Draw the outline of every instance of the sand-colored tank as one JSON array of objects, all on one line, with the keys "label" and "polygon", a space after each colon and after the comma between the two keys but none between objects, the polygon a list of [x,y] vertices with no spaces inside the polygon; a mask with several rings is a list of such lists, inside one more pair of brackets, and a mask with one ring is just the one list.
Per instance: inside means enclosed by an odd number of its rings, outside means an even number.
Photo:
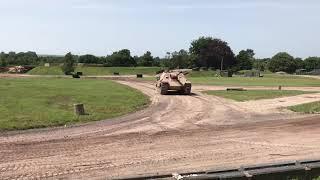
[{"label": "sand-colored tank", "polygon": [[187,80],[183,72],[172,71],[170,72],[163,72],[163,73],[158,75],[157,78],[157,82],[156,86],[160,89],[160,93],[163,95],[168,94],[169,91],[176,91],[180,93],[181,94],[185,94],[189,95],[191,92],[191,82]]}]

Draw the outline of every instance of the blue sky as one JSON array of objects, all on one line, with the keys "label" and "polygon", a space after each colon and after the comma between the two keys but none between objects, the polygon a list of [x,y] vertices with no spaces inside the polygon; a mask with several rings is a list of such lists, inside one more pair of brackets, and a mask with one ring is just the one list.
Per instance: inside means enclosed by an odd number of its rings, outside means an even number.
[{"label": "blue sky", "polygon": [[164,56],[166,52],[182,49],[188,49],[192,40],[202,36],[213,36],[227,41],[236,54],[241,49],[251,48],[255,50],[257,57],[269,57],[280,51],[286,51],[297,57],[320,56],[320,0],[187,0],[0,0],[0,20],[1,24],[0,37],[0,51],[35,51],[40,54],[64,54],[70,51],[75,54],[83,54],[106,55],[120,49],[127,48],[131,50],[133,54],[141,55],[148,50],[157,56]]}]

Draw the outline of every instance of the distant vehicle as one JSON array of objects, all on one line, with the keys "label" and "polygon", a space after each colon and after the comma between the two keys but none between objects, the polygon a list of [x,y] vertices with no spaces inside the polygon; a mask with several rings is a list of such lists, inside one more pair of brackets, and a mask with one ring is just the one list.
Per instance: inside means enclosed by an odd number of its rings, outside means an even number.
[{"label": "distant vehicle", "polygon": [[177,91],[181,94],[184,94],[189,95],[191,92],[191,82],[186,79],[185,74],[187,72],[177,71],[171,71],[167,72],[163,72],[163,73],[158,75],[157,77],[157,81],[156,88],[157,86],[160,90],[160,92],[163,96],[164,95],[168,94],[169,91]]}]

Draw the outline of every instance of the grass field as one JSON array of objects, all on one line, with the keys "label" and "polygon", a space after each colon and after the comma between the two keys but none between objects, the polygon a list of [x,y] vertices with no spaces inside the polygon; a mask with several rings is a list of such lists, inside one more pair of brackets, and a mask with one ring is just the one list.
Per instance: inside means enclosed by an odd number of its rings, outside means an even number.
[{"label": "grass field", "polygon": [[288,96],[292,96],[309,93],[313,93],[311,92],[300,91],[286,90],[281,90],[283,91],[275,90],[257,90],[237,91],[230,91],[222,90],[219,90],[215,91],[205,91],[206,94],[217,96],[242,102],[243,101],[253,100],[266,99],[271,99],[275,98]]},{"label": "grass field", "polygon": [[196,84],[211,85],[220,85],[241,86],[280,86],[278,85],[285,86],[311,86],[316,87],[320,86],[320,80],[311,78],[293,76],[289,75],[266,74],[265,76],[261,78],[255,77],[192,77],[192,75],[189,79],[192,83]]},{"label": "grass field", "polygon": [[[228,86],[269,86],[267,87],[275,86],[283,86],[300,87],[304,86],[308,87],[320,87],[320,80],[318,79],[306,77],[289,75],[283,75],[273,74],[269,72],[264,73],[264,77],[243,77],[239,76],[229,77],[218,77],[215,71],[191,71],[187,76],[188,80],[190,80],[193,84],[204,85]],[[142,79],[143,80],[155,81],[155,78],[151,77]]]},{"label": "grass field", "polygon": [[209,70],[211,71],[190,71],[188,75],[186,76],[191,77],[217,77],[217,75],[218,75],[216,71],[215,71]]},{"label": "grass field", "polygon": [[[114,82],[105,80],[91,80],[44,78],[31,78],[29,79],[0,79],[0,130],[9,130],[24,129],[46,127],[100,120],[119,116],[136,110],[146,105],[149,101],[147,97],[138,91],[126,86],[118,84]],[[84,103],[86,111],[89,115],[78,117],[73,114],[73,103]]]},{"label": "grass field", "polygon": [[[215,71],[193,71],[186,76],[193,84],[214,85],[242,86],[299,86],[307,86],[320,87],[320,80],[311,78],[304,77],[300,77],[289,75],[281,75],[269,73],[264,73],[264,77],[261,78],[257,77],[242,77],[238,76],[230,77],[217,77]],[[159,67],[77,67],[76,71],[81,71],[85,75],[113,75],[113,72],[118,72],[122,75],[134,75],[140,73],[147,75],[155,75],[155,72],[162,69]],[[59,66],[55,66],[51,67],[37,67],[29,72],[27,74],[36,75],[63,75],[63,74]],[[152,77],[153,78],[146,78],[142,79],[152,81],[156,79]]]},{"label": "grass field", "polygon": [[300,112],[313,114],[314,113],[320,113],[320,101],[316,102],[310,103],[308,103],[295,106],[293,106],[289,107],[289,109],[295,112]]},{"label": "grass field", "polygon": [[[77,67],[75,71],[82,72],[83,72],[83,75],[113,75],[114,72],[119,72],[121,76],[122,75],[133,75],[141,73],[142,74],[151,75],[155,75],[157,71],[161,70],[161,68],[159,67]],[[63,72],[62,72],[60,67],[58,66],[46,67],[40,66],[35,68],[28,72],[28,74],[35,75],[63,75]]]},{"label": "grass field", "polygon": [[[311,78],[305,77],[300,77],[289,75],[279,75],[269,74],[264,76],[266,77],[259,78],[241,77],[237,76],[233,77],[216,77],[202,76],[198,74],[194,75],[194,76],[190,74],[186,78],[192,82],[192,84],[199,85],[204,85],[227,86],[257,86],[276,87],[280,85],[284,87],[286,86],[289,87],[320,87],[320,80],[318,79]],[[139,80],[146,81],[156,81],[156,77],[144,77],[143,79],[139,79]]]}]

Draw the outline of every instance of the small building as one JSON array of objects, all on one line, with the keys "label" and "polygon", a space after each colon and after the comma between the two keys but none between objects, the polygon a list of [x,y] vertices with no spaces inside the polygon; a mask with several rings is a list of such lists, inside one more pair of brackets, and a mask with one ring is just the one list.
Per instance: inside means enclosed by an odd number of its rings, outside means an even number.
[{"label": "small building", "polygon": [[308,72],[307,71],[306,69],[297,69],[295,72],[295,74],[300,75],[304,75]]},{"label": "small building", "polygon": [[311,71],[306,73],[306,74],[311,75],[320,75],[320,69],[315,69]]},{"label": "small building", "polygon": [[220,71],[220,76],[223,77],[232,77],[233,76],[233,72],[232,71],[224,70],[222,71]]}]

